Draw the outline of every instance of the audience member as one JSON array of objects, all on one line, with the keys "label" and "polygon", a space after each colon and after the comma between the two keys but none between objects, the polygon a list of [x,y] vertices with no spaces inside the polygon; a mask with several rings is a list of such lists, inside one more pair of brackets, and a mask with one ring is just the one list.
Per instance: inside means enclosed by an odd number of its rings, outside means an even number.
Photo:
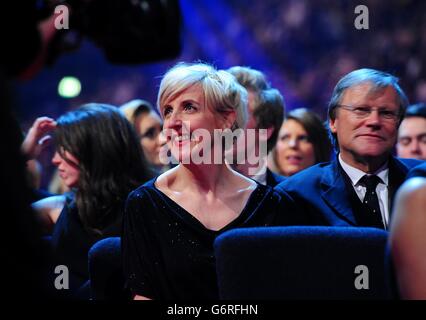
[{"label": "audience member", "polygon": [[398,131],[398,141],[396,147],[398,156],[402,158],[413,158],[422,160],[426,160],[426,103],[417,103],[419,104],[412,105],[407,108],[404,119],[401,124]]},{"label": "audience member", "polygon": [[54,260],[57,265],[65,265],[69,271],[69,285],[73,293],[88,280],[88,252],[92,245],[102,238],[121,235],[121,224],[125,201],[129,192],[150,178],[139,142],[131,125],[115,107],[99,104],[89,104],[65,114],[56,121],[49,121],[42,127],[36,125],[33,130],[46,132],[54,130],[54,139],[56,146],[56,151],[52,161],[58,168],[60,177],[72,191],[64,195],[46,198],[33,204],[33,208],[38,212],[46,230],[51,232]]},{"label": "audience member", "polygon": [[160,173],[165,171],[170,168],[162,163],[160,157],[160,149],[162,145],[162,141],[160,138],[160,132],[161,134],[163,124],[161,119],[149,102],[144,100],[137,99],[126,103],[119,108],[124,112],[126,117],[133,125],[139,137],[142,149],[148,162],[153,166],[155,170],[159,171]]},{"label": "audience member", "polygon": [[26,135],[21,145],[21,152],[27,160],[26,163],[26,168],[29,186],[30,186],[32,191],[31,202],[34,202],[53,195],[53,194],[41,188],[42,169],[41,165],[36,159],[39,155],[42,149],[48,145],[51,139],[50,135],[45,135],[50,129],[51,125],[55,123],[53,119],[46,117],[39,117],[34,122],[32,126]]},{"label": "audience member", "polygon": [[389,241],[399,295],[403,299],[415,299],[422,300],[426,299],[426,259],[425,255],[426,245],[426,216],[425,212],[426,204],[426,179],[423,177],[414,177],[406,181],[398,191],[395,202],[393,217],[390,228],[390,232]]},{"label": "audience member", "polygon": [[315,165],[286,180],[277,186],[277,191],[286,191],[292,196],[301,215],[306,215],[311,224],[320,225],[351,226],[365,226],[386,229],[389,224],[392,200],[397,189],[403,182],[409,169],[419,163],[415,159],[399,159],[392,156],[392,152],[397,136],[397,131],[407,105],[407,98],[397,82],[397,78],[387,73],[371,69],[359,69],[346,74],[337,84],[333,92],[328,108],[330,133],[337,152],[337,158],[330,162]]},{"label": "audience member", "polygon": [[124,266],[128,286],[137,299],[181,300],[186,299],[218,299],[218,293],[213,244],[216,237],[227,230],[240,227],[263,226],[292,223],[289,209],[284,206],[279,208],[280,197],[270,188],[245,177],[232,169],[224,160],[225,152],[222,142],[223,135],[232,135],[234,130],[244,131],[247,117],[247,91],[227,72],[217,70],[206,64],[178,64],[167,72],[161,81],[158,97],[158,107],[164,120],[165,136],[173,157],[179,161],[179,165],[147,183],[133,192],[128,198],[124,221],[123,244]]},{"label": "audience member", "polygon": [[17,297],[22,296],[23,291],[26,298],[32,301],[42,300],[50,297],[47,291],[45,272],[49,258],[48,253],[42,242],[40,226],[37,222],[30,205],[32,194],[26,178],[26,160],[20,149],[22,141],[22,132],[13,114],[9,82],[5,75],[2,66],[0,66],[0,132],[3,140],[2,145],[4,151],[0,159],[0,200],[2,204],[2,210],[4,214],[2,218],[3,229],[0,236],[0,241],[4,244],[2,248],[3,256],[1,268],[3,276],[2,282],[3,302],[16,301]]},{"label": "audience member", "polygon": [[275,147],[270,154],[268,166],[269,164],[270,169],[284,176],[290,176],[306,168],[318,163],[329,161],[332,150],[332,146],[328,137],[327,131],[319,117],[315,113],[304,108],[300,108],[292,111],[288,114],[280,129],[277,142]]},{"label": "audience member", "polygon": [[[246,160],[242,163],[234,162],[234,169],[246,176],[254,179],[259,182],[273,187],[283,180],[283,177],[276,174],[267,168],[267,154],[274,146],[277,140],[278,132],[284,116],[284,101],[282,96],[278,90],[271,88],[262,72],[248,67],[234,66],[228,70],[248,92],[248,110],[249,118],[246,127],[244,146],[241,150],[237,150],[237,146],[241,145],[236,144],[236,152],[243,152]],[[265,135],[260,134],[260,128],[267,132]]]}]

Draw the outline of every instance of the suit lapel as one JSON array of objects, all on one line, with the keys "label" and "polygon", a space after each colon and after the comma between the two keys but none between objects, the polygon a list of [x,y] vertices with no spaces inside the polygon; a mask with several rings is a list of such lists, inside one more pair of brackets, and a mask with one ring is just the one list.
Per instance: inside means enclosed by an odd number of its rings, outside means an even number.
[{"label": "suit lapel", "polygon": [[356,222],[349,198],[349,194],[346,188],[345,182],[339,167],[338,160],[333,160],[330,164],[326,171],[324,169],[324,174],[321,179],[321,196],[326,203],[333,209],[336,214],[351,224],[356,225]]},{"label": "suit lapel", "polygon": [[[356,225],[356,222],[353,210],[351,204],[348,190],[347,190],[342,170],[339,166],[337,159],[334,159],[326,169],[321,179],[321,196],[326,203],[330,206],[337,215],[347,221],[351,224]],[[390,157],[389,164],[389,193],[390,205],[389,212],[392,213],[393,202],[395,194],[398,189],[405,180],[407,174],[410,168],[400,160],[394,157]]]}]

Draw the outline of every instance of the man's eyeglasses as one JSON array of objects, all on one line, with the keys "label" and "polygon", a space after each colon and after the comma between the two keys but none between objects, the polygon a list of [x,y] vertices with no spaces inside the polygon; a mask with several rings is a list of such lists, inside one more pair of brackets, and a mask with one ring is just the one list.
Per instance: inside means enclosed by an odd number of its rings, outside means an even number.
[{"label": "man's eyeglasses", "polygon": [[339,104],[338,107],[340,107],[349,111],[353,113],[357,118],[362,119],[369,117],[374,110],[377,110],[380,118],[384,120],[395,121],[399,119],[400,115],[399,111],[394,111],[379,107],[380,108],[374,108],[366,106],[355,106],[343,105]]}]

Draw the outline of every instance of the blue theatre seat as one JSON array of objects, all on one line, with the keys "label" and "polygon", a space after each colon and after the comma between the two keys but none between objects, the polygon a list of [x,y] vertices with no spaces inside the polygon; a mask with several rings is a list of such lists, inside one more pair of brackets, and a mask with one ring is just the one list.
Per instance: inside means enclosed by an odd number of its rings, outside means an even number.
[{"label": "blue theatre seat", "polygon": [[129,292],[124,289],[124,281],[122,265],[121,250],[121,239],[118,237],[109,237],[101,240],[93,245],[88,254],[89,262],[90,286],[92,299],[97,300],[126,300],[130,298]]},{"label": "blue theatre seat", "polygon": [[358,227],[263,227],[230,230],[219,236],[215,242],[219,292],[221,299],[390,299],[391,295],[387,280],[385,268],[385,250],[388,232],[379,229]]}]

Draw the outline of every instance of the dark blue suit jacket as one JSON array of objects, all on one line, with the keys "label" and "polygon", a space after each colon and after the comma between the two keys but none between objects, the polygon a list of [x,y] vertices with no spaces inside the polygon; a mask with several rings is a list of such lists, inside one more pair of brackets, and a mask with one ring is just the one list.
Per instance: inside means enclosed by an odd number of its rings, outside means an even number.
[{"label": "dark blue suit jacket", "polygon": [[271,187],[274,187],[278,184],[286,180],[286,177],[279,175],[273,172],[268,168],[267,167],[266,176],[266,184]]},{"label": "dark blue suit jacket", "polygon": [[407,180],[408,178],[417,177],[425,177],[426,179],[426,163],[425,161],[421,161],[423,162],[419,165],[410,170],[407,176]]},{"label": "dark blue suit jacket", "polygon": [[[317,164],[294,175],[279,184],[275,188],[278,193],[285,191],[295,201],[295,207],[297,211],[296,215],[300,215],[307,224],[314,225],[337,226],[357,226],[355,218],[350,202],[350,194],[346,187],[344,179],[339,168],[338,159],[331,162]],[[404,181],[409,170],[420,163],[420,161],[411,159],[402,159],[391,157],[389,164],[389,194],[392,200],[397,189]]]}]

